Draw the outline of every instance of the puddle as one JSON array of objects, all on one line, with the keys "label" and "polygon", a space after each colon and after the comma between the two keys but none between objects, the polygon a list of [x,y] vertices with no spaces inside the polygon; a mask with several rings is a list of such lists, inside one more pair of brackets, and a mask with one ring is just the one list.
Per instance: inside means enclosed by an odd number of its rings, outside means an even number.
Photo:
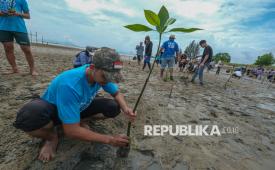
[{"label": "puddle", "polygon": [[255,107],[257,107],[261,109],[268,110],[272,112],[275,112],[275,105],[272,103],[267,103],[263,104],[259,104]]}]

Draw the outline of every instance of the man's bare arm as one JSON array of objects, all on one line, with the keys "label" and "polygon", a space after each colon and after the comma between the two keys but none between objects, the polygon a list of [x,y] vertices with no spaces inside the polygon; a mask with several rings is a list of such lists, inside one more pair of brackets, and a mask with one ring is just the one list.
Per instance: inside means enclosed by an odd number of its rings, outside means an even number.
[{"label": "man's bare arm", "polygon": [[10,13],[7,15],[12,16],[17,16],[21,17],[25,19],[30,19],[30,14],[28,13],[20,13],[14,12],[16,13]]},{"label": "man's bare arm", "polygon": [[136,116],[136,112],[135,114],[132,109],[128,107],[128,106],[125,100],[123,95],[119,92],[112,97],[114,97],[116,101],[119,105],[123,112],[128,116],[131,121],[135,121],[134,120]]},{"label": "man's bare arm", "polygon": [[207,60],[208,60],[209,56],[210,55],[206,55],[204,59],[204,60],[200,63],[204,65]]},{"label": "man's bare arm", "polygon": [[97,133],[85,128],[81,127],[79,122],[75,124],[63,124],[63,128],[65,135],[71,138],[87,141],[91,142],[91,141],[103,143],[108,144],[115,146],[124,146],[128,144],[128,140],[127,137],[117,136],[111,136]]}]

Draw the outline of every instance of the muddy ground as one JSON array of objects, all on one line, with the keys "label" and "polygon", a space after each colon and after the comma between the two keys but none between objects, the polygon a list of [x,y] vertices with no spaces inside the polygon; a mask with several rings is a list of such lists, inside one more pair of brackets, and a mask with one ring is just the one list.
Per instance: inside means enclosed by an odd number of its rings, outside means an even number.
[{"label": "muddy ground", "polygon": [[[275,89],[274,84],[268,88],[269,84],[246,78],[240,80],[232,78],[225,90],[224,84],[229,76],[224,73],[216,77],[213,72],[205,73],[205,86],[201,87],[197,84],[191,84],[183,78],[184,74],[177,71],[175,81],[164,82],[158,78],[159,68],[156,67],[138,108],[138,116],[131,133],[132,149],[128,159],[121,159],[116,157],[116,148],[106,145],[69,139],[63,136],[60,129],[60,141],[55,159],[48,163],[44,164],[36,160],[41,141],[37,139],[33,139],[12,126],[17,110],[37,94],[42,94],[52,78],[62,71],[72,67],[72,59],[79,50],[62,48],[35,46],[33,51],[40,76],[34,77],[28,75],[28,68],[25,60],[20,50],[16,47],[16,58],[21,73],[17,75],[2,75],[9,67],[4,55],[3,48],[0,46],[0,131],[1,135],[0,144],[0,169],[17,170],[28,169],[32,170],[51,169],[61,170],[66,169],[70,170],[103,169],[151,169],[198,170],[205,169],[216,170],[245,169],[249,170],[253,169],[270,170],[275,168]],[[238,132],[233,134],[227,133],[220,136],[174,136],[150,137],[143,134],[145,124],[150,125],[164,124],[169,125],[218,125],[221,130],[226,127],[237,128]],[[129,63],[125,62],[124,74],[126,81],[120,85],[121,90],[125,95],[129,105],[133,107],[147,75],[148,71],[142,71],[135,62]],[[110,134],[125,133],[127,124],[126,118],[122,114],[113,120],[99,121],[90,120],[90,125],[95,131]],[[172,94],[170,98],[171,87],[173,87]],[[104,96],[110,97],[105,93]]]}]

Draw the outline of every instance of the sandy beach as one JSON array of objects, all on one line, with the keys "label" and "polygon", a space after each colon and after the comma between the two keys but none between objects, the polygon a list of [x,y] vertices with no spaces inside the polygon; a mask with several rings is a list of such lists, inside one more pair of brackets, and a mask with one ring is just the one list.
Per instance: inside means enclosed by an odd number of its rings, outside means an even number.
[{"label": "sandy beach", "polygon": [[[217,76],[213,72],[205,73],[205,85],[202,87],[197,84],[192,84],[183,78],[184,74],[176,71],[175,81],[164,82],[159,79],[159,68],[155,67],[138,109],[138,116],[131,132],[131,151],[128,159],[124,160],[117,159],[115,154],[116,148],[103,144],[83,142],[66,138],[60,129],[60,141],[56,155],[53,161],[44,164],[36,159],[41,145],[41,140],[33,139],[21,131],[14,128],[12,124],[15,119],[17,110],[37,95],[41,95],[52,79],[64,70],[71,69],[74,56],[80,50],[61,47],[32,46],[35,61],[40,76],[34,77],[30,76],[27,64],[22,52],[16,47],[15,53],[20,74],[8,75],[2,74],[10,68],[5,57],[3,47],[0,47],[0,131],[1,135],[0,142],[0,169],[19,170],[44,170],[109,169],[133,169],[202,170],[270,170],[275,168],[275,88],[274,84],[267,88],[269,84],[248,78],[240,79],[232,79],[225,90],[224,85],[229,76],[223,69],[223,75]],[[218,125],[221,129],[229,127],[237,128],[238,132],[233,134],[227,133],[220,136],[173,136],[167,135],[158,137],[144,136],[144,125],[188,125]],[[120,84],[120,88],[130,106],[133,107],[149,71],[142,71],[135,61],[129,62],[125,61],[123,73],[126,81]],[[110,134],[126,133],[127,121],[122,113],[113,120],[99,121],[90,120],[90,125],[94,131]],[[103,93],[105,97],[110,97],[107,93]],[[173,86],[171,97],[169,95]]]}]

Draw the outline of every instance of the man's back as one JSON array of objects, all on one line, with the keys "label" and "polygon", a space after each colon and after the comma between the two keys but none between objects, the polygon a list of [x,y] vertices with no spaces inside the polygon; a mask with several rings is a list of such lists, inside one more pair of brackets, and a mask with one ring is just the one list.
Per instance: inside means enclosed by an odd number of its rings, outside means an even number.
[{"label": "man's back", "polygon": [[176,52],[180,51],[179,50],[178,45],[175,41],[171,40],[169,40],[165,42],[164,43],[162,47],[164,49],[164,53],[163,56],[166,57],[174,57]]}]

